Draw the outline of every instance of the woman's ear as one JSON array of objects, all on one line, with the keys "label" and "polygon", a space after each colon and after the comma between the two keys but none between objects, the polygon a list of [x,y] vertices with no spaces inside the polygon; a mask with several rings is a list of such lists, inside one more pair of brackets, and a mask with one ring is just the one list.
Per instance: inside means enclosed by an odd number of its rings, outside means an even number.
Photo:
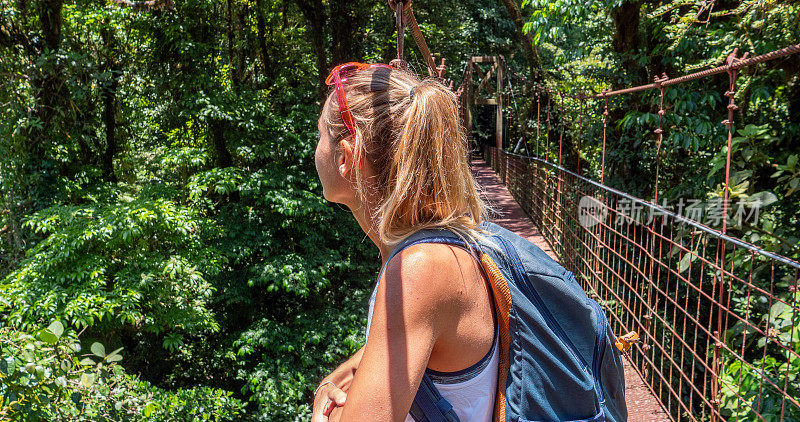
[{"label": "woman's ear", "polygon": [[350,173],[355,167],[357,159],[358,161],[358,167],[360,171],[362,168],[361,158],[356,157],[356,151],[352,143],[345,139],[342,139],[339,143],[339,151],[342,151],[339,155],[339,173],[344,177],[350,177]]},{"label": "woman's ear", "polygon": [[339,154],[338,167],[339,173],[344,177],[348,177],[350,173],[354,166],[355,152],[353,147],[349,141],[342,139],[339,143],[341,153]]}]

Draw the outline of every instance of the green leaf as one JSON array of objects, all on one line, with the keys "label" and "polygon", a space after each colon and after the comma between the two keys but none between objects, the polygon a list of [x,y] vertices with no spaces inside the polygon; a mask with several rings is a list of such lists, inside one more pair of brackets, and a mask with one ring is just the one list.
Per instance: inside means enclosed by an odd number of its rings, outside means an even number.
[{"label": "green leaf", "polygon": [[118,355],[121,350],[123,350],[123,347],[121,347],[117,349],[108,354],[108,357],[110,357],[114,355]]},{"label": "green leaf", "polygon": [[114,362],[121,361],[122,357],[119,353],[123,348],[121,347],[117,349],[108,354],[105,359],[108,362]]},{"label": "green leaf", "polygon": [[151,402],[146,405],[143,410],[143,415],[144,417],[148,417],[152,416],[153,412],[155,409],[155,405]]},{"label": "green leaf", "polygon": [[797,164],[800,159],[800,156],[796,155],[791,155],[788,159],[785,168],[787,170],[794,172]]},{"label": "green leaf", "polygon": [[58,341],[58,337],[56,336],[52,333],[48,331],[44,330],[39,333],[38,338],[42,341],[49,344],[54,344]]},{"label": "green leaf", "polygon": [[95,365],[96,362],[92,359],[88,357],[81,360],[80,363],[82,365],[90,366]]},{"label": "green leaf", "polygon": [[695,254],[691,253],[686,253],[681,259],[678,264],[678,269],[680,273],[682,273],[686,271],[690,266],[691,262],[693,262],[697,257]]},{"label": "green leaf", "polygon": [[710,178],[715,174],[721,169],[723,168],[724,164],[724,162],[720,159],[712,161],[712,167],[710,171],[709,172],[707,177]]},{"label": "green leaf", "polygon": [[81,377],[80,383],[86,388],[89,388],[94,384],[95,380],[95,375],[91,373],[84,373]]},{"label": "green leaf", "polygon": [[11,375],[16,371],[17,367],[15,360],[13,357],[6,357],[4,361],[6,362],[7,368],[7,375]]},{"label": "green leaf", "polygon": [[105,350],[104,346],[100,343],[96,342],[91,345],[91,352],[95,355],[102,358],[106,356]]},{"label": "green leaf", "polygon": [[748,199],[748,203],[752,205],[755,204],[759,204],[760,207],[764,207],[773,203],[777,201],[778,199],[776,195],[769,191],[762,191],[752,195]]},{"label": "green leaf", "polygon": [[60,338],[64,332],[64,328],[62,323],[58,321],[54,321],[47,329],[47,330],[54,334],[56,337]]},{"label": "green leaf", "polygon": [[730,178],[730,185],[738,185],[745,181],[752,176],[753,173],[752,170],[744,170],[738,171],[733,173]]}]

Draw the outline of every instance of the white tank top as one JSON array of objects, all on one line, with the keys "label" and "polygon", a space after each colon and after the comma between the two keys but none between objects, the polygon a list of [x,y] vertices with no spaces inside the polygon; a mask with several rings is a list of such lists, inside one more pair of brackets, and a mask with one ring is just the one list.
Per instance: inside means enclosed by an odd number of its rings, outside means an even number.
[{"label": "white tank top", "polygon": [[[499,331],[495,322],[495,334],[492,346],[487,354],[480,361],[466,369],[455,372],[438,372],[426,368],[426,372],[442,396],[450,403],[461,422],[491,422],[493,414],[495,395],[497,389],[499,354]],[[368,338],[378,286],[376,286],[370,298],[366,334]],[[411,415],[407,415],[405,422],[415,422]]]}]

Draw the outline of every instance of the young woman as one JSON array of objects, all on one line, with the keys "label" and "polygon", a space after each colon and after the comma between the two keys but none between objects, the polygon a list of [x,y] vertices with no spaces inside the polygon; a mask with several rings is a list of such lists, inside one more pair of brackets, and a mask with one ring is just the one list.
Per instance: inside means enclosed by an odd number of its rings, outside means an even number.
[{"label": "young woman", "polygon": [[462,422],[492,420],[497,382],[498,344],[491,292],[475,259],[465,250],[441,244],[421,244],[409,247],[386,263],[394,245],[419,229],[445,228],[465,237],[480,236],[478,224],[485,218],[486,208],[479,195],[467,161],[467,144],[454,93],[436,80],[421,80],[411,73],[386,66],[349,63],[335,68],[327,80],[332,87],[318,122],[319,137],[315,160],[325,199],[346,205],[382,255],[382,270],[371,300],[367,344],[320,383],[314,398],[313,422],[336,421],[396,421],[413,420],[408,413],[424,373],[429,375],[443,396],[452,404]]}]

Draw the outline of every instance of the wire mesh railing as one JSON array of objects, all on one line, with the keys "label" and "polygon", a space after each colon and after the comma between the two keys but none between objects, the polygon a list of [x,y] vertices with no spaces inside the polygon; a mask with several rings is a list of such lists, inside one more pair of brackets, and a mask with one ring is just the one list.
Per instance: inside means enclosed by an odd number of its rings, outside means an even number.
[{"label": "wire mesh railing", "polygon": [[536,158],[511,154],[496,148],[485,148],[484,157],[542,233],[565,267],[572,271],[587,292],[604,306],[616,332],[638,331],[642,341],[628,352],[630,361],[674,420],[800,421],[800,292],[798,288],[798,263],[719,232],[682,215],[598,183],[552,163]]}]

